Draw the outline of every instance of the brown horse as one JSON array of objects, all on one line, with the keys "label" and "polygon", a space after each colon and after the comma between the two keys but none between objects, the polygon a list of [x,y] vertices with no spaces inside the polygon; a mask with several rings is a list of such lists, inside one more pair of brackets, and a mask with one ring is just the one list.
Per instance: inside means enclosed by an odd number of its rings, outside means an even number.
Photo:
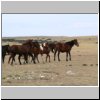
[{"label": "brown horse", "polygon": [[[22,55],[23,55],[26,62],[27,64],[28,62],[28,55],[30,55],[34,61],[34,58],[31,52],[31,49],[33,45],[32,41],[34,40],[27,40],[26,42],[21,45],[13,45],[9,47],[9,51],[11,56],[9,58],[8,64],[10,61],[12,57],[12,61],[11,64],[13,64],[13,62],[15,59],[16,54],[20,55],[19,56],[18,58],[20,65],[21,63],[20,59]],[[35,64],[35,61],[34,62]]]},{"label": "brown horse", "polygon": [[70,57],[69,59],[71,60],[71,53],[70,53],[72,48],[74,45],[79,46],[79,44],[77,40],[78,39],[74,39],[74,40],[68,42],[62,43],[60,43],[60,42],[56,44],[54,55],[54,60],[55,62],[55,57],[58,50],[58,61],[60,61],[60,57],[59,56],[61,51],[62,53],[66,52],[66,61],[68,61],[68,53]]},{"label": "brown horse", "polygon": [[50,61],[50,56],[49,52],[50,54],[50,49],[48,43],[46,42],[47,43],[40,44],[40,53],[41,55],[46,54],[46,63],[48,58],[49,58],[49,63]]},{"label": "brown horse", "polygon": [[[37,59],[38,64],[39,62],[38,56],[40,53],[42,58],[43,54],[46,54],[46,63],[48,58],[49,58],[49,63],[50,61],[50,57],[49,52],[50,54],[50,49],[48,45],[48,43],[40,43],[38,48],[34,47],[36,48],[32,48],[34,49],[32,50],[34,54],[35,59]],[[41,59],[43,60],[43,58]],[[44,62],[45,61],[43,61],[43,62]]]}]

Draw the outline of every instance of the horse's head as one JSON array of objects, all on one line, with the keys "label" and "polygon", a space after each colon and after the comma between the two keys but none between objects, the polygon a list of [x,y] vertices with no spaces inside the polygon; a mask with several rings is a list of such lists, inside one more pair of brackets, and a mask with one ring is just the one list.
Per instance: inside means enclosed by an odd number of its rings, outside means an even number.
[{"label": "horse's head", "polygon": [[38,45],[40,46],[40,50],[43,50],[43,44],[41,43]]},{"label": "horse's head", "polygon": [[77,39],[72,40],[74,41],[74,43],[78,48],[79,44],[77,40]]},{"label": "horse's head", "polygon": [[9,50],[10,46],[8,43],[6,46],[6,51],[9,55]]},{"label": "horse's head", "polygon": [[39,41],[32,41],[32,43],[33,47],[40,48],[40,46],[38,42]]},{"label": "horse's head", "polygon": [[48,47],[49,46],[48,42],[44,42],[43,45],[43,47]]}]

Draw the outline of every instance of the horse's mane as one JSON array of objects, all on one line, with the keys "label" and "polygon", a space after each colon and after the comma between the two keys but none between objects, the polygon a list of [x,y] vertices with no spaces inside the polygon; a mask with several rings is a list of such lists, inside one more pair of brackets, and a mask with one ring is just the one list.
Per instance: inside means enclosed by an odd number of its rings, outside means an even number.
[{"label": "horse's mane", "polygon": [[65,44],[72,45],[74,44],[74,40],[76,39],[72,40],[67,42],[65,42]]}]

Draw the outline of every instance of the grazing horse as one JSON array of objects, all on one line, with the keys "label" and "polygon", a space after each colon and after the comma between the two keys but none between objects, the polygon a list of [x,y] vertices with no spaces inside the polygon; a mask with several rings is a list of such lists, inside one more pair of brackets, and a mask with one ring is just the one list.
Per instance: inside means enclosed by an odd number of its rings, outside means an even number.
[{"label": "grazing horse", "polygon": [[62,53],[66,52],[66,61],[68,61],[68,53],[70,57],[70,61],[71,59],[71,53],[70,52],[72,48],[74,45],[79,46],[79,44],[77,40],[78,39],[74,39],[74,40],[68,42],[62,43],[60,43],[60,42],[56,44],[54,55],[54,60],[55,62],[55,57],[58,50],[58,61],[60,61],[60,57],[59,56],[61,51]]},{"label": "grazing horse", "polygon": [[8,54],[9,52],[8,50],[9,46],[9,45],[3,45],[2,48],[2,60],[4,64],[4,60],[7,52]]},{"label": "grazing horse", "polygon": [[[9,51],[11,55],[9,58],[8,64],[10,61],[12,57],[12,62],[11,63],[12,65],[16,55],[17,53],[19,55],[18,59],[20,64],[21,64],[20,57],[23,55],[26,62],[27,64],[28,62],[28,55],[30,55],[34,61],[34,58],[31,52],[31,49],[33,45],[32,41],[34,40],[27,40],[26,42],[21,45],[13,45],[9,47]],[[35,61],[34,62],[35,64]]]}]

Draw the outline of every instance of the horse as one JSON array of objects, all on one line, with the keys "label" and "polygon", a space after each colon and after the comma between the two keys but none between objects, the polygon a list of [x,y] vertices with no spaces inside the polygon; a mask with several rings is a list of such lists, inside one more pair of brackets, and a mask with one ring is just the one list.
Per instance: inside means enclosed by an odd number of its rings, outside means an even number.
[{"label": "horse", "polygon": [[[48,43],[39,43],[39,47],[37,49],[36,47],[32,49],[32,51],[34,54],[35,59],[37,59],[38,64],[39,62],[38,55],[40,54],[42,58],[43,54],[46,54],[46,63],[48,58],[49,58],[49,63],[50,61],[50,57],[49,52],[50,54],[50,49],[48,45]],[[43,58],[41,59],[43,60]],[[44,62],[45,61],[43,61],[43,62]]]},{"label": "horse", "polygon": [[[36,41],[33,41],[33,45],[31,49],[31,53],[34,54],[34,61],[36,64],[35,60],[36,58],[39,64],[38,55],[40,52],[40,46],[38,42],[39,41],[34,40]],[[31,62],[33,61],[32,59]]]},{"label": "horse", "polygon": [[20,59],[22,55],[23,55],[26,62],[27,64],[28,62],[28,56],[29,54],[32,58],[35,64],[34,58],[31,52],[31,49],[33,45],[32,41],[34,40],[27,40],[26,42],[21,45],[13,45],[9,47],[9,51],[11,55],[9,58],[8,64],[10,61],[12,57],[12,60],[11,65],[12,65],[16,55],[16,54],[20,55],[18,57],[18,59],[21,66],[21,62]]},{"label": "horse", "polygon": [[49,52],[50,54],[50,49],[48,43],[49,42],[45,42],[45,43],[40,44],[40,52],[41,56],[44,54],[46,54],[46,63],[48,58],[49,58],[49,63],[50,61],[50,56]]},{"label": "horse", "polygon": [[62,53],[66,52],[66,61],[68,61],[68,53],[70,57],[69,59],[71,60],[71,53],[70,53],[73,46],[76,45],[78,48],[79,44],[77,40],[78,39],[73,39],[75,40],[72,40],[68,42],[62,43],[58,42],[56,45],[54,55],[54,62],[55,60],[55,59],[57,51],[58,51],[58,61],[60,61],[60,57],[59,56],[61,51]]},{"label": "horse", "polygon": [[9,53],[8,48],[9,48],[9,44],[7,45],[3,45],[2,48],[2,61],[4,64],[4,60],[7,52],[8,53]]}]

